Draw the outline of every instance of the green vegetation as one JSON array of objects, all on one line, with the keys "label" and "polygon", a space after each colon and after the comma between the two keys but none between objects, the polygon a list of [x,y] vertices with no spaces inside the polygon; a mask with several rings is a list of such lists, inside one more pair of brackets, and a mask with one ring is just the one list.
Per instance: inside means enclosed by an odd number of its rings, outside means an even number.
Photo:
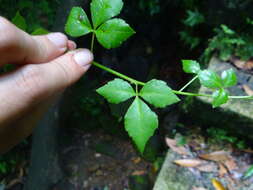
[{"label": "green vegetation", "polygon": [[244,179],[246,179],[252,176],[253,174],[253,164],[252,166],[248,168],[249,169],[245,172],[244,176]]},{"label": "green vegetation", "polygon": [[205,62],[208,61],[215,51],[218,51],[218,56],[221,60],[226,61],[232,56],[230,55],[235,55],[242,58],[242,59],[246,60],[253,56],[253,54],[251,50],[253,50],[253,45],[252,41],[247,41],[246,36],[242,36],[242,37],[236,33],[236,32],[229,28],[225,25],[221,25],[221,27],[215,29],[216,35],[209,42],[208,46],[204,52],[202,56],[203,56]]},{"label": "green vegetation", "polygon": [[211,142],[215,143],[224,142],[228,142],[234,145],[238,148],[240,149],[244,149],[246,148],[246,144],[245,141],[239,139],[239,138],[228,134],[228,131],[224,130],[225,129],[214,128],[210,128],[208,129],[207,130],[207,134]]},{"label": "green vegetation", "polygon": [[[117,104],[121,103],[133,97],[134,97],[134,100],[126,113],[124,119],[125,128],[129,135],[135,143],[139,151],[143,153],[147,142],[158,126],[158,117],[143,100],[157,108],[163,108],[176,103],[180,101],[176,94],[180,95],[195,96],[205,96],[213,99],[213,106],[214,108],[226,103],[229,99],[236,98],[253,98],[250,96],[242,96],[238,97],[230,96],[225,89],[232,86],[236,85],[237,81],[235,73],[232,69],[224,71],[219,77],[215,72],[208,70],[201,70],[199,63],[192,60],[183,60],[183,70],[187,73],[195,74],[195,77],[180,90],[178,91],[173,90],[163,81],[154,79],[146,83],[138,81],[93,61],[93,65],[123,79],[117,78],[97,90],[98,93],[108,100],[109,103]],[[70,36],[77,37],[92,33],[91,50],[92,52],[94,49],[94,43],[95,37],[102,46],[108,49],[114,48],[119,46],[127,39],[135,33],[134,31],[124,20],[112,17],[117,16],[121,11],[123,7],[123,2],[119,0],[114,1],[110,0],[93,0],[91,3],[91,11],[92,25],[85,11],[79,7],[72,8],[66,24],[65,30]],[[202,85],[213,90],[213,94],[198,94],[183,92],[184,89],[192,83],[192,82],[198,78]],[[186,20],[187,25],[194,25],[203,22],[204,18],[200,16],[196,16],[190,13],[191,19]],[[224,30],[228,33],[233,33],[229,29],[224,27]]]},{"label": "green vegetation", "polygon": [[[43,28],[51,29],[54,23],[56,11],[59,4],[59,0],[39,0],[41,1],[25,0],[20,1],[14,0],[0,0],[1,8],[0,6],[1,15],[11,20],[12,20],[20,22],[19,27],[25,27],[28,32],[31,33],[37,29],[42,27]],[[23,15],[21,16],[25,18],[26,24],[20,24],[23,22],[21,17],[18,15]]]},{"label": "green vegetation", "polygon": [[0,179],[4,178],[3,177],[11,174],[14,173],[18,165],[19,164],[23,164],[24,160],[27,159],[27,152],[23,149],[27,146],[27,142],[25,140],[23,143],[8,153],[0,157]]},{"label": "green vegetation", "polygon": [[[252,9],[252,5],[250,1],[238,0],[228,0],[230,1],[223,0],[214,3],[210,0],[205,1],[193,0],[191,1],[181,1],[181,5],[185,10],[185,15],[182,21],[184,26],[182,31],[180,33],[181,40],[189,47],[193,50],[199,48],[202,50],[206,49],[200,59],[204,62],[207,62],[213,54],[217,52],[219,58],[226,61],[233,55],[237,56],[244,60],[247,60],[253,56],[253,39],[252,34],[253,24],[252,20],[253,16],[250,10]],[[234,14],[236,12],[239,14]]]},{"label": "green vegetation", "polygon": [[142,11],[144,11],[148,12],[151,16],[160,12],[161,7],[160,6],[160,1],[158,0],[139,0],[139,6]]}]

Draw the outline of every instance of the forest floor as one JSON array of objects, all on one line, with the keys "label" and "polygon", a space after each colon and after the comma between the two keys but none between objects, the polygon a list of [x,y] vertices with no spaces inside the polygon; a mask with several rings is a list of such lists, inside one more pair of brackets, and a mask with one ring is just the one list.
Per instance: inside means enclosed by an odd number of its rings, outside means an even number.
[{"label": "forest floor", "polygon": [[[72,138],[70,143],[62,149],[62,167],[67,174],[67,178],[55,185],[52,190],[120,190],[148,190],[152,188],[158,173],[158,168],[156,164],[145,161],[136,151],[129,141],[120,139],[104,133],[100,131],[93,133],[85,133],[81,130],[73,129],[71,133]],[[201,174],[212,174],[215,178],[217,187],[213,186],[213,190],[223,190],[222,188],[229,190],[237,190],[246,189],[253,181],[252,175],[245,179],[246,172],[253,162],[253,150],[248,147],[243,140],[230,136],[223,131],[215,128],[209,129],[208,134],[203,134],[203,130],[199,127],[188,127],[188,131],[183,135],[178,134],[173,138],[168,137],[164,140],[169,148],[175,153],[180,155],[180,159],[174,161],[178,166],[188,168],[191,173],[200,179]],[[5,177],[1,181],[5,183],[8,190],[22,190],[22,185],[26,179],[29,164],[29,160],[24,160],[23,163],[18,164],[12,174]],[[209,190],[204,187],[197,187],[193,190]]]},{"label": "forest floor", "polygon": [[173,138],[166,138],[166,142],[171,151],[176,155],[177,159],[171,163],[187,169],[195,178],[202,181],[203,187],[197,185],[191,190],[252,190],[253,174],[253,168],[249,169],[253,162],[253,149],[246,145],[244,140],[240,140],[236,137],[230,136],[223,130],[216,128],[209,129],[207,134],[203,135],[203,129],[197,127],[189,128],[188,135],[184,136],[178,134]]}]

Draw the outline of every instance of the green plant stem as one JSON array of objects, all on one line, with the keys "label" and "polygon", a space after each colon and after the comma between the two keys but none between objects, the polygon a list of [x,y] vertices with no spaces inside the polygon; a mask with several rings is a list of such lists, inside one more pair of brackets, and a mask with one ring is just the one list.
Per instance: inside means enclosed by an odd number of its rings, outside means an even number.
[{"label": "green plant stem", "polygon": [[144,86],[145,84],[145,83],[138,81],[127,76],[118,72],[107,67],[96,62],[93,62],[92,64],[97,67],[110,73],[119,77],[128,81],[133,84],[138,85]]},{"label": "green plant stem", "polygon": [[[137,85],[144,86],[146,83],[133,79],[125,75],[118,72],[107,67],[96,62],[93,62],[92,64],[97,67],[110,73],[119,77],[128,81],[133,84]],[[211,95],[205,94],[190,93],[186,92],[182,92],[174,90],[173,91],[174,93],[179,95],[194,96],[199,96],[212,97]]]},{"label": "green plant stem", "polygon": [[93,52],[94,48],[95,35],[94,31],[92,34],[91,47],[91,52]]},{"label": "green plant stem", "polygon": [[[92,64],[97,67],[110,73],[121,78],[126,80],[135,85],[136,85],[137,88],[139,86],[137,85],[144,86],[146,83],[136,80],[125,75],[107,67],[98,63],[94,61]],[[200,96],[205,97],[212,98],[212,95],[210,94],[201,94],[195,93],[185,92],[184,93],[182,89],[185,88],[189,85],[195,80],[199,77],[195,76],[192,80],[187,83],[181,90],[177,91],[178,90],[172,90],[172,92],[178,95],[191,96]],[[253,96],[229,96],[229,99],[253,99]],[[94,41],[91,46],[92,47],[94,43]]]},{"label": "green plant stem", "polygon": [[[105,66],[100,64],[96,62],[93,62],[92,64],[97,67],[108,72],[112,74],[128,81],[131,83],[137,85],[135,86],[141,85],[139,86],[144,86],[146,83],[136,80],[118,72]],[[184,92],[175,90],[171,90],[174,91],[172,92],[178,95],[191,96],[200,96],[205,97],[212,98],[212,95],[210,94],[200,94],[196,93]],[[229,96],[229,99],[253,99],[253,96]],[[195,80],[196,80],[197,77],[194,77],[189,83],[188,85]],[[187,86],[186,84],[185,86]]]},{"label": "green plant stem", "polygon": [[229,99],[253,99],[253,96],[229,96]]},{"label": "green plant stem", "polygon": [[135,86],[135,91],[137,98],[139,96],[138,87],[137,83]]},{"label": "green plant stem", "polygon": [[182,92],[184,90],[192,83],[198,78],[198,75],[197,75],[184,86],[178,91]]}]

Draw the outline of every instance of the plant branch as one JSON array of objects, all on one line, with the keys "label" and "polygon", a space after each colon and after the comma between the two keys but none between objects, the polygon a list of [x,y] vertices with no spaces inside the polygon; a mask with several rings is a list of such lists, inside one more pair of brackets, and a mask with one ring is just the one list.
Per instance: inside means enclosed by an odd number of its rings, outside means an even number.
[{"label": "plant branch", "polygon": [[[93,62],[92,64],[97,67],[110,73],[119,77],[128,81],[133,84],[137,85],[144,86],[146,83],[139,81],[129,77],[114,70],[107,67],[96,62]],[[192,96],[199,96],[212,97],[212,95],[206,94],[201,94],[185,92],[181,92],[179,91],[173,90],[174,93],[179,95]]]},{"label": "plant branch", "polygon": [[[108,72],[112,74],[128,81],[133,84],[137,85],[144,86],[146,83],[136,80],[118,72],[105,66],[100,64],[96,62],[93,62],[92,64],[97,67]],[[212,98],[212,95],[210,94],[200,94],[196,93],[184,92],[175,90],[171,90],[174,91],[172,92],[178,95],[191,96],[200,96],[205,97]],[[253,99],[253,96],[229,96],[229,99]],[[197,77],[194,77],[189,83],[190,85],[190,82],[196,80]]]},{"label": "plant branch", "polygon": [[91,47],[91,52],[93,52],[94,48],[95,35],[94,31],[92,34]]},{"label": "plant branch", "polygon": [[118,72],[107,67],[96,62],[93,62],[92,64],[97,67],[110,73],[119,77],[128,81],[133,84],[138,85],[144,86],[145,84],[145,83],[138,81],[127,76]]},{"label": "plant branch", "polygon": [[[146,83],[139,81],[125,75],[107,67],[94,61],[92,64],[97,67],[112,74],[128,81],[131,83],[136,85],[136,88],[137,92],[138,85],[143,86],[146,84]],[[176,90],[172,90],[173,92],[174,93],[178,95],[191,96],[198,96],[207,97],[211,98],[212,96],[213,95],[207,94],[199,94],[197,93],[183,92],[184,88],[185,89],[193,82],[198,78],[198,75],[197,75],[178,91]],[[229,99],[253,99],[253,96],[229,96]],[[91,48],[92,53],[94,49],[95,34],[93,31],[92,35]]]},{"label": "plant branch", "polygon": [[197,75],[184,86],[178,91],[181,92],[184,90],[198,78],[198,75]]},{"label": "plant branch", "polygon": [[229,99],[253,99],[253,96],[229,96]]}]

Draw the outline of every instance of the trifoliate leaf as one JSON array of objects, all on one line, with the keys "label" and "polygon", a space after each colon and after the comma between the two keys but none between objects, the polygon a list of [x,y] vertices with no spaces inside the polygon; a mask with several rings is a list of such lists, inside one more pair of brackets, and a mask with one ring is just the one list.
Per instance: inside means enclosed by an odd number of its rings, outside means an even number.
[{"label": "trifoliate leaf", "polygon": [[15,16],[12,20],[13,25],[14,24],[19,28],[24,31],[27,29],[27,24],[25,18],[21,15],[19,11],[17,11]]},{"label": "trifoliate leaf", "polygon": [[221,75],[222,81],[224,87],[229,87],[233,86],[237,84],[237,77],[233,69],[232,68],[224,71],[223,71]]},{"label": "trifoliate leaf", "polygon": [[157,116],[142,100],[137,97],[136,97],[134,101],[130,107],[129,108],[125,116],[125,127],[128,133],[132,138],[136,145],[139,151],[142,153],[144,152],[145,146],[150,137],[153,136],[155,130],[158,126],[158,120]]},{"label": "trifoliate leaf", "polygon": [[193,60],[182,60],[183,66],[183,68],[184,72],[188,73],[192,73],[196,74],[200,71],[200,67],[199,63]]},{"label": "trifoliate leaf", "polygon": [[101,45],[108,49],[113,48],[115,48],[121,45],[121,43],[127,39],[135,33],[134,31],[124,20],[120,19],[113,19],[111,20],[110,20],[101,25],[95,33],[96,33],[96,36]]},{"label": "trifoliate leaf", "polygon": [[223,86],[222,84],[222,80],[221,79],[214,71],[208,70],[203,70],[204,71],[200,71],[198,74],[200,82],[202,85],[208,88],[219,88]]},{"label": "trifoliate leaf", "polygon": [[108,83],[102,87],[96,90],[97,92],[108,100],[108,102],[112,103],[117,104],[126,100],[136,95],[135,92],[129,83],[121,79],[114,79],[114,80]]},{"label": "trifoliate leaf", "polygon": [[36,29],[30,34],[35,35],[44,35],[49,33],[49,31],[43,28],[38,28]]},{"label": "trifoliate leaf", "polygon": [[121,11],[123,7],[123,3],[122,0],[92,0],[91,5],[91,12],[92,20],[94,28],[95,29],[100,25],[111,18],[118,15]]},{"label": "trifoliate leaf", "polygon": [[228,99],[228,93],[223,89],[218,89],[220,90],[216,90],[213,94],[212,96],[213,98],[213,103],[212,101],[213,108],[219,107],[221,105],[227,103]]},{"label": "trifoliate leaf", "polygon": [[65,26],[65,32],[69,35],[73,37],[79,37],[83,35],[85,35],[91,32],[92,30],[92,28],[89,20],[85,12],[82,8],[78,7],[73,7],[69,15],[67,22]]},{"label": "trifoliate leaf", "polygon": [[179,102],[180,100],[173,92],[171,88],[167,86],[167,85],[164,81],[158,80],[153,79],[147,83],[146,84],[141,90],[140,92],[140,96],[146,100],[149,103],[155,106],[156,107],[162,108],[175,103]]}]

